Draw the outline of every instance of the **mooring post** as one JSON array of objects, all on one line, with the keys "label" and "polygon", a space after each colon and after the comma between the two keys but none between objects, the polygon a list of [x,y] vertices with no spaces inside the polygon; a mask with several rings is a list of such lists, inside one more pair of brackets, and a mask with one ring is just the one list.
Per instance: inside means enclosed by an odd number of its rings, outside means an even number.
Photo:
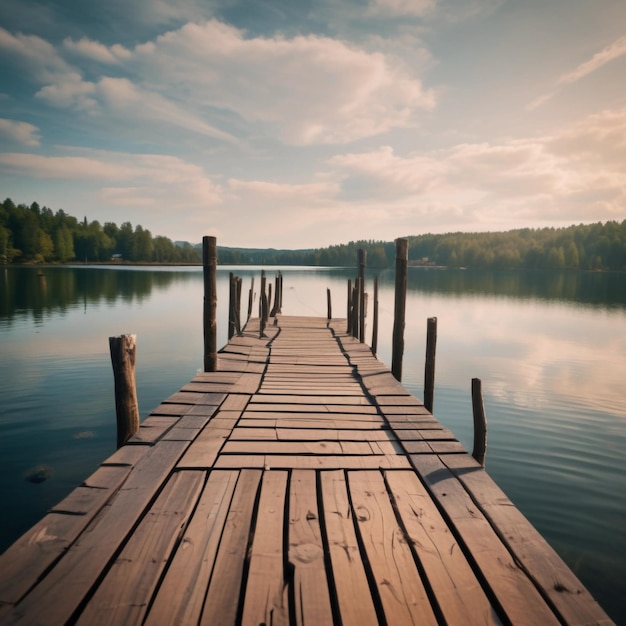
[{"label": "mooring post", "polygon": [[251,286],[249,292],[248,310],[247,315],[247,323],[250,319],[252,314],[253,303],[254,297],[254,277],[252,277],[251,280]]},{"label": "mooring post", "polygon": [[353,291],[352,316],[352,336],[357,339],[359,335],[359,298],[361,290],[360,287],[360,278],[357,277],[355,280],[355,285]]},{"label": "mooring post", "polygon": [[135,375],[136,349],[136,334],[109,337],[110,351],[114,377],[115,400],[117,424],[117,447],[119,448],[125,444],[127,440],[135,434],[139,428],[139,412],[136,392]]},{"label": "mooring post", "polygon": [[268,304],[266,292],[266,279],[265,272],[266,271],[262,270],[261,277],[261,285],[259,305],[260,331],[260,337],[265,337],[264,331],[266,326],[267,320],[268,308]]},{"label": "mooring post", "polygon": [[392,348],[392,373],[397,380],[401,382],[402,374],[402,366],[404,347],[405,313],[406,305],[407,274],[408,262],[408,239],[404,238],[399,238],[395,240],[396,245],[395,288],[394,317]]},{"label": "mooring post", "polygon": [[212,372],[217,370],[217,333],[216,320],[217,298],[216,278],[217,256],[217,249],[216,238],[212,236],[203,236],[203,263],[204,285],[204,308],[203,319],[204,341],[204,372]]},{"label": "mooring post", "polygon": [[373,312],[372,333],[371,351],[375,356],[377,351],[378,331],[378,279],[377,275],[374,279],[374,289],[373,293],[374,295]]},{"label": "mooring post", "polygon": [[426,409],[431,413],[433,412],[434,398],[435,364],[437,333],[437,317],[432,317],[427,319],[427,332],[426,351],[425,364],[424,387],[424,404]]},{"label": "mooring post", "polygon": [[234,336],[236,327],[236,278],[231,271],[229,274],[229,305],[228,328],[228,339],[230,340]]},{"label": "mooring post", "polygon": [[279,292],[280,294],[278,302],[278,308],[277,312],[280,313],[282,312],[283,298],[283,276],[281,272],[279,272]]},{"label": "mooring post", "polygon": [[352,283],[351,279],[348,279],[347,288],[347,327],[346,331],[350,336],[352,333],[352,296],[353,298],[352,289]]},{"label": "mooring post", "polygon": [[236,279],[236,329],[239,336],[241,333],[241,310],[242,288],[242,278],[238,277]]},{"label": "mooring post", "polygon": [[332,307],[331,296],[331,292],[330,288],[327,288],[327,319],[330,320],[332,319]]},{"label": "mooring post", "polygon": [[472,401],[474,428],[474,442],[472,455],[479,464],[485,466],[485,459],[487,444],[487,428],[485,411],[482,396],[482,385],[481,380],[477,378],[473,378],[471,382]]},{"label": "mooring post", "polygon": [[365,249],[359,249],[358,252],[359,276],[359,312],[358,316],[359,324],[358,337],[361,343],[364,343],[365,339],[365,275],[367,252]]}]

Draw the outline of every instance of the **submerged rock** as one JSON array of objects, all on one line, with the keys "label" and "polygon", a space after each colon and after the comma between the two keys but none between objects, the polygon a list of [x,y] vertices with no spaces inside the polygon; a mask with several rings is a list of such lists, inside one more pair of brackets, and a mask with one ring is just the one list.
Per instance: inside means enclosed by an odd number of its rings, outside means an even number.
[{"label": "submerged rock", "polygon": [[87,439],[94,438],[96,434],[92,431],[80,431],[82,432],[75,433],[73,436],[74,439]]},{"label": "submerged rock", "polygon": [[48,467],[43,465],[39,465],[27,471],[24,477],[25,481],[38,484],[44,482],[51,476],[51,472]]}]

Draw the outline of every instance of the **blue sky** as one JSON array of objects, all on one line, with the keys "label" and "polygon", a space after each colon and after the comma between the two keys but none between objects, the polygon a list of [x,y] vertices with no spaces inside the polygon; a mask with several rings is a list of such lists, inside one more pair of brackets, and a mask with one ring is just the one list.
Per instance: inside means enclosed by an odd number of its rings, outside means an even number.
[{"label": "blue sky", "polygon": [[0,196],[17,202],[36,202],[81,218],[140,224],[156,235],[195,242],[205,234],[217,235],[220,245],[288,248],[319,247],[361,239],[386,239],[429,232],[504,230],[509,228],[555,226],[626,218],[626,3],[622,0],[324,0],[217,0],[57,1],[2,0],[0,7]]}]

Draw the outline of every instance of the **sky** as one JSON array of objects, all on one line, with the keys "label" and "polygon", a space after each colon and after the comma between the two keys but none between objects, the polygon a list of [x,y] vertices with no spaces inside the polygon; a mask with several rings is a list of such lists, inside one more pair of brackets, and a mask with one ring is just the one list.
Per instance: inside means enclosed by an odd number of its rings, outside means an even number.
[{"label": "sky", "polygon": [[211,234],[224,246],[295,249],[322,247],[359,240],[386,240],[429,232],[488,231],[568,225],[626,218],[626,2],[619,0],[179,0],[40,1],[0,0],[0,197],[31,205],[32,201],[91,221],[139,224],[154,234],[194,243]]}]

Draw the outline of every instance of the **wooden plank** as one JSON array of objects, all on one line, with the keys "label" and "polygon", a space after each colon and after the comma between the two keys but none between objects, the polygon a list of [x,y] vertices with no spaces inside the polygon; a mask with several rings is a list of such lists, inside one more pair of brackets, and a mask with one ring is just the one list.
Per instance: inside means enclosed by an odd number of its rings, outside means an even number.
[{"label": "wooden plank", "polygon": [[262,472],[255,470],[242,470],[232,500],[224,528],[200,621],[200,626],[215,626],[217,617],[220,624],[228,625],[235,624],[239,609],[239,603],[243,572],[247,554],[249,536],[254,506]]},{"label": "wooden plank", "polygon": [[475,574],[472,570],[456,541],[427,491],[414,473],[389,471],[385,473],[385,478],[404,526],[438,603],[447,624],[501,624],[498,619]]},{"label": "wooden plank", "polygon": [[131,437],[126,443],[131,444],[144,443],[153,444],[159,440],[165,433],[177,423],[178,419],[174,417],[148,416],[141,424],[136,434]]},{"label": "wooden plank", "polygon": [[317,395],[315,402],[311,402],[311,398],[306,396],[290,395],[255,394],[251,401],[251,405],[262,405],[266,404],[273,405],[287,404],[296,406],[304,404],[305,405],[309,404],[314,406],[323,405],[349,405],[352,407],[371,406],[370,400],[362,395],[348,396],[341,394],[337,396],[327,395]]},{"label": "wooden plank", "polygon": [[219,406],[226,396],[224,393],[202,393],[178,391],[167,398],[163,403],[190,404],[204,404],[208,405]]},{"label": "wooden plank", "polygon": [[224,428],[217,425],[220,420],[214,419],[202,430],[189,447],[186,453],[180,460],[177,466],[180,469],[205,468],[207,469],[212,467],[222,447],[232,431],[234,421],[230,426],[228,422]]},{"label": "wooden plank", "polygon": [[197,508],[186,530],[180,545],[168,569],[145,622],[145,626],[178,626],[184,624],[195,624],[199,620],[222,533],[239,473],[238,471],[212,471],[198,503]]},{"label": "wooden plank", "polygon": [[348,497],[347,488],[343,471],[321,472],[320,479],[323,505],[324,521],[333,576],[334,586],[342,624],[346,626],[377,626],[379,622],[360,551],[354,527],[353,514]]},{"label": "wooden plank", "polygon": [[73,544],[48,574],[15,608],[8,623],[33,625],[63,624],[69,620],[128,534],[187,446],[186,442],[160,442],[134,467],[124,485],[97,515],[77,542]]},{"label": "wooden plank", "polygon": [[47,515],[7,549],[0,557],[0,603],[16,604],[31,589],[52,563],[62,555],[112,496],[128,476],[132,467],[119,465],[99,468],[83,485],[74,490]]},{"label": "wooden plank", "polygon": [[473,498],[517,559],[526,569],[531,577],[550,599],[566,623],[571,624],[593,624],[608,623],[606,614],[580,581],[547,542],[512,503],[481,466],[470,456],[449,455],[441,458],[445,464],[471,493]]},{"label": "wooden plank", "polygon": [[363,455],[373,453],[368,442],[345,442],[320,440],[316,441],[277,441],[266,440],[262,441],[229,441],[223,446],[221,454],[263,454],[312,455],[353,454]]},{"label": "wooden plank", "polygon": [[242,626],[256,626],[260,624],[285,625],[289,623],[289,610],[283,552],[284,540],[284,518],[288,473],[283,471],[264,472],[253,540],[250,550],[249,570],[247,579],[242,621]]},{"label": "wooden plank", "polygon": [[368,561],[372,570],[386,618],[388,624],[438,624],[432,607],[406,538],[398,524],[381,474],[375,471],[362,472],[348,472],[348,484],[354,512]]},{"label": "wooden plank", "polygon": [[205,472],[176,472],[166,484],[158,498],[139,525],[88,603],[77,622],[78,626],[90,626],[130,624],[142,623],[147,608],[168,558],[179,540],[204,485]]},{"label": "wooden plank", "polygon": [[293,598],[296,624],[332,625],[333,621],[327,577],[324,559],[324,549],[320,525],[317,498],[316,475],[313,471],[293,470],[290,482],[288,547],[289,562],[292,568],[290,594]]},{"label": "wooden plank", "polygon": [[559,621],[527,575],[499,538],[492,527],[453,473],[434,455],[410,455],[412,463],[423,478],[431,493],[436,499],[441,510],[445,512],[449,524],[453,525],[458,538],[464,545],[464,551],[471,556],[475,567],[480,571],[509,621],[514,624],[558,624]]}]

